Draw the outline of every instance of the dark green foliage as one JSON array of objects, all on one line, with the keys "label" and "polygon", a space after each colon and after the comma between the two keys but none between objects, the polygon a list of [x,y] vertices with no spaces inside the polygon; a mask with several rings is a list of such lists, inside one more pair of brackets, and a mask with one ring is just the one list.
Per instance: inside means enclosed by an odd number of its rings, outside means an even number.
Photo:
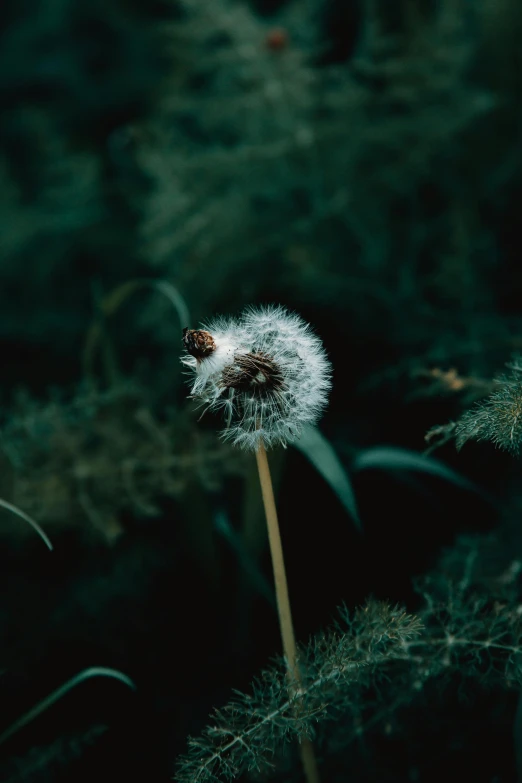
[{"label": "dark green foliage", "polygon": [[[0,336],[13,340],[38,338],[59,356],[81,332],[89,316],[93,282],[106,289],[150,268],[173,280],[191,302],[196,318],[242,307],[245,302],[268,296],[331,310],[349,333],[382,333],[404,350],[452,352],[456,343],[465,349],[501,326],[485,320],[494,307],[489,286],[496,279],[491,259],[499,242],[508,259],[507,234],[516,217],[498,210],[520,183],[521,163],[516,134],[517,84],[512,74],[521,12],[514,0],[463,5],[456,1],[399,3],[391,17],[384,3],[365,2],[348,14],[350,28],[334,35],[351,37],[350,57],[328,56],[333,33],[324,38],[337,4],[285,2],[270,16],[260,16],[246,1],[220,0],[209,5],[187,0],[157,3],[53,1],[44,14],[37,14],[37,3],[7,4],[1,63],[6,92],[0,141],[2,247]],[[151,302],[137,315],[144,323],[159,320]],[[270,34],[275,28],[287,34],[282,48],[270,47]],[[31,316],[20,321],[11,303],[17,299]],[[16,276],[21,265],[25,271],[23,283]]]},{"label": "dark green foliage", "polygon": [[[148,125],[148,142],[139,149],[140,160],[156,186],[145,206],[142,228],[147,259],[164,274],[173,274],[192,302],[201,302],[202,313],[217,306],[232,311],[255,291],[276,290],[293,299],[330,307],[350,328],[372,330],[372,322],[385,323],[399,343],[428,347],[437,329],[446,351],[457,336],[461,344],[469,340],[469,317],[480,332],[484,319],[473,319],[472,310],[492,308],[487,283],[496,227],[494,213],[488,206],[499,194],[500,174],[508,147],[513,150],[512,180],[521,175],[513,137],[501,153],[494,140],[501,112],[516,96],[497,92],[482,73],[485,41],[490,25],[509,10],[500,7],[495,21],[488,3],[465,7],[448,0],[408,13],[408,4],[398,7],[394,24],[387,17],[385,3],[362,3],[356,47],[349,62],[315,66],[323,45],[315,21],[322,4],[287,3],[276,20],[288,34],[288,44],[275,52],[265,45],[271,28],[241,3],[222,0],[211,7],[186,0],[183,33],[205,56],[190,60],[183,80],[176,72],[171,89]],[[216,304],[215,284],[222,292]]]},{"label": "dark green foliage", "polygon": [[346,611],[342,613],[343,622],[335,632],[314,639],[306,649],[301,651],[302,685],[296,694],[289,693],[285,663],[264,672],[254,683],[252,693],[248,695],[239,694],[224,710],[216,712],[214,725],[208,728],[202,739],[193,739],[189,742],[191,754],[180,763],[177,779],[181,781],[211,781],[223,778],[234,779],[245,769],[260,769],[269,767],[284,743],[295,737],[314,736],[316,723],[334,714],[372,680],[376,668],[403,656],[403,646],[421,632],[422,622],[398,608],[377,602],[370,602],[351,617]]},{"label": "dark green foliage", "polygon": [[[142,758],[146,783],[169,778],[177,757],[180,780],[232,777],[298,780],[297,737],[313,734],[324,783],[437,782],[460,768],[477,783],[514,780],[513,730],[519,670],[522,541],[519,461],[522,395],[520,364],[498,377],[498,368],[521,348],[522,149],[520,139],[522,10],[519,0],[122,0],[7,0],[0,11],[0,345],[2,349],[0,497],[30,514],[51,536],[55,549],[49,554],[22,520],[0,511],[1,565],[0,669],[4,669],[0,730],[82,666],[111,665],[133,677],[145,702],[127,721],[68,707],[7,750],[2,780],[101,780],[109,768],[128,778]],[[289,698],[282,663],[266,664],[280,649],[258,484],[252,464],[218,441],[210,414],[199,421],[181,391],[179,309],[152,289],[168,286],[186,299],[194,322],[268,301],[293,307],[318,329],[334,366],[333,401],[321,425],[323,447],[303,444],[315,467],[294,450],[271,454],[298,636],[302,641],[303,693]],[[234,687],[240,693],[203,733],[209,710],[227,702]],[[343,601],[350,608],[332,630],[321,633]],[[422,456],[422,433],[429,428],[427,449],[437,451],[437,462]],[[91,740],[102,756],[85,765]],[[202,736],[185,755],[187,735]]]},{"label": "dark green foliage", "polygon": [[[453,439],[459,451],[468,441],[489,441],[497,447],[518,456],[522,442],[522,369],[519,358],[515,358],[508,366],[511,372],[497,375],[490,379],[460,377],[453,370],[445,374],[445,381],[457,392],[471,391],[471,400],[481,398],[470,407],[466,407],[467,393],[463,397],[461,406],[465,408],[456,421],[444,425],[431,428],[426,435],[426,441],[430,444],[429,451]],[[444,375],[437,373],[440,377]]]},{"label": "dark green foliage", "polygon": [[484,401],[478,403],[472,408],[464,413],[456,424],[455,434],[456,444],[459,449],[470,439],[480,441],[486,440],[503,449],[518,455],[522,441],[522,368],[518,362],[511,364],[511,374],[498,377],[493,380],[494,390]]},{"label": "dark green foliage", "polygon": [[[129,126],[145,116],[157,97],[163,74],[175,64],[167,54],[158,29],[158,6],[140,2],[90,2],[86,0],[50,0],[43,9],[37,0],[8,0],[1,5],[5,23],[0,30],[0,81],[2,88],[2,122],[0,128],[0,209],[1,231],[0,305],[2,312],[0,339],[28,339],[59,343],[58,353],[69,335],[78,337],[85,325],[92,292],[89,277],[102,273],[106,285],[137,267],[136,241],[131,228],[136,220],[135,194],[143,192],[144,180],[122,143]],[[27,317],[20,320],[20,302]]]},{"label": "dark green foliage", "polygon": [[223,709],[216,711],[214,721],[200,738],[189,740],[189,754],[179,761],[176,781],[213,781],[238,778],[244,770],[273,768],[272,776],[276,775],[285,742],[304,736],[313,736],[325,754],[335,745],[336,730],[329,725],[332,720],[342,733],[342,748],[398,717],[405,708],[414,706],[432,681],[441,688],[456,675],[463,680],[480,680],[481,686],[515,688],[521,684],[522,622],[519,609],[520,591],[518,583],[519,561],[508,562],[504,571],[499,572],[498,549],[492,539],[463,539],[442,561],[440,569],[419,582],[418,589],[424,602],[413,616],[397,606],[371,599],[352,614],[344,608],[334,630],[314,638],[301,652],[302,685],[297,694],[289,695],[285,666],[282,662],[264,672],[254,683],[250,695],[239,694]]},{"label": "dark green foliage", "polygon": [[79,523],[110,539],[122,532],[118,516],[128,510],[138,517],[154,517],[160,513],[157,504],[160,499],[173,498],[189,501],[190,487],[199,486],[206,493],[218,491],[227,476],[242,476],[246,472],[238,455],[212,433],[202,434],[195,440],[187,416],[171,411],[160,419],[156,417],[146,391],[133,383],[102,393],[87,387],[68,400],[56,400],[43,404],[21,395],[15,408],[11,410],[2,431],[0,450],[1,473],[0,496],[20,506],[49,532]]}]

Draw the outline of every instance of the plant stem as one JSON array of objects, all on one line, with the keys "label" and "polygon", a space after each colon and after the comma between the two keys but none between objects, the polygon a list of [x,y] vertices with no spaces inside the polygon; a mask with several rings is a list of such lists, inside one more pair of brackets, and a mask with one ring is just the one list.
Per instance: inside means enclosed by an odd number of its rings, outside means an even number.
[{"label": "plant stem", "polygon": [[[301,680],[298,664],[298,657],[291,612],[281,539],[272,483],[265,447],[262,441],[256,451],[256,457],[266,518],[273,569],[277,604],[284,654],[286,659],[291,689],[299,688]],[[307,783],[319,783],[319,776],[313,746],[309,738],[303,738],[300,742],[300,753]]]}]

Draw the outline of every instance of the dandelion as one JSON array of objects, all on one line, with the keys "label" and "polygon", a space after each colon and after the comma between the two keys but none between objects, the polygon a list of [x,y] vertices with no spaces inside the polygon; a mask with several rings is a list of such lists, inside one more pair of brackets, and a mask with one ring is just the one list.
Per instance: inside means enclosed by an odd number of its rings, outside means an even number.
[{"label": "dandelion", "polygon": [[222,436],[241,448],[256,451],[260,443],[269,448],[280,444],[284,446],[298,438],[304,425],[315,423],[326,405],[331,373],[330,366],[321,342],[304,320],[282,307],[268,306],[261,308],[250,308],[236,321],[232,319],[220,319],[200,330],[185,329],[183,338],[188,355],[182,359],[194,374],[191,396],[199,400],[211,410],[221,411],[225,414],[226,426]]},{"label": "dandelion", "polygon": [[[302,688],[279,526],[266,448],[286,444],[298,438],[303,426],[315,423],[325,406],[331,383],[331,369],[321,342],[304,320],[279,305],[247,309],[237,320],[221,318],[199,330],[183,329],[183,340],[187,355],[181,360],[189,368],[192,379],[191,395],[211,410],[223,411],[227,426],[221,435],[243,449],[255,451],[267,524],[283,648],[287,665],[290,692],[293,699]],[[312,743],[306,736],[300,740],[300,752],[307,783],[318,783],[319,777]]]}]

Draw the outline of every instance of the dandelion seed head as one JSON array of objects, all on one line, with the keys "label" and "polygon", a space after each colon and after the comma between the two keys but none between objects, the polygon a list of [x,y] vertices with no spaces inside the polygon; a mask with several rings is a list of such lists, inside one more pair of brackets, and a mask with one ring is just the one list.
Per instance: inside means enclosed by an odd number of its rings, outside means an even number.
[{"label": "dandelion seed head", "polygon": [[191,396],[197,398],[210,409],[224,413],[226,424],[221,436],[240,447],[254,450],[262,443],[268,447],[293,441],[298,437],[304,425],[315,423],[324,409],[331,384],[331,368],[320,340],[302,318],[280,306],[250,307],[237,319],[220,319],[205,326],[215,347],[203,357],[185,356],[182,360],[189,369],[192,377]]}]

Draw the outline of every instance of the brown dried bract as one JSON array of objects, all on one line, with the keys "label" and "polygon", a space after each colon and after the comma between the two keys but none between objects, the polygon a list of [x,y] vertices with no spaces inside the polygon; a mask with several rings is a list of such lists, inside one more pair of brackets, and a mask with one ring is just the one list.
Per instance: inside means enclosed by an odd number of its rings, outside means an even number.
[{"label": "brown dried bract", "polygon": [[216,345],[212,335],[207,330],[196,330],[185,328],[183,331],[183,343],[188,353],[199,360],[207,357],[215,351]]},{"label": "brown dried bract", "polygon": [[271,357],[266,354],[260,352],[241,354],[236,357],[234,363],[225,367],[222,373],[221,385],[225,388],[246,391],[270,391],[279,390],[284,387],[284,380],[280,370]]}]

